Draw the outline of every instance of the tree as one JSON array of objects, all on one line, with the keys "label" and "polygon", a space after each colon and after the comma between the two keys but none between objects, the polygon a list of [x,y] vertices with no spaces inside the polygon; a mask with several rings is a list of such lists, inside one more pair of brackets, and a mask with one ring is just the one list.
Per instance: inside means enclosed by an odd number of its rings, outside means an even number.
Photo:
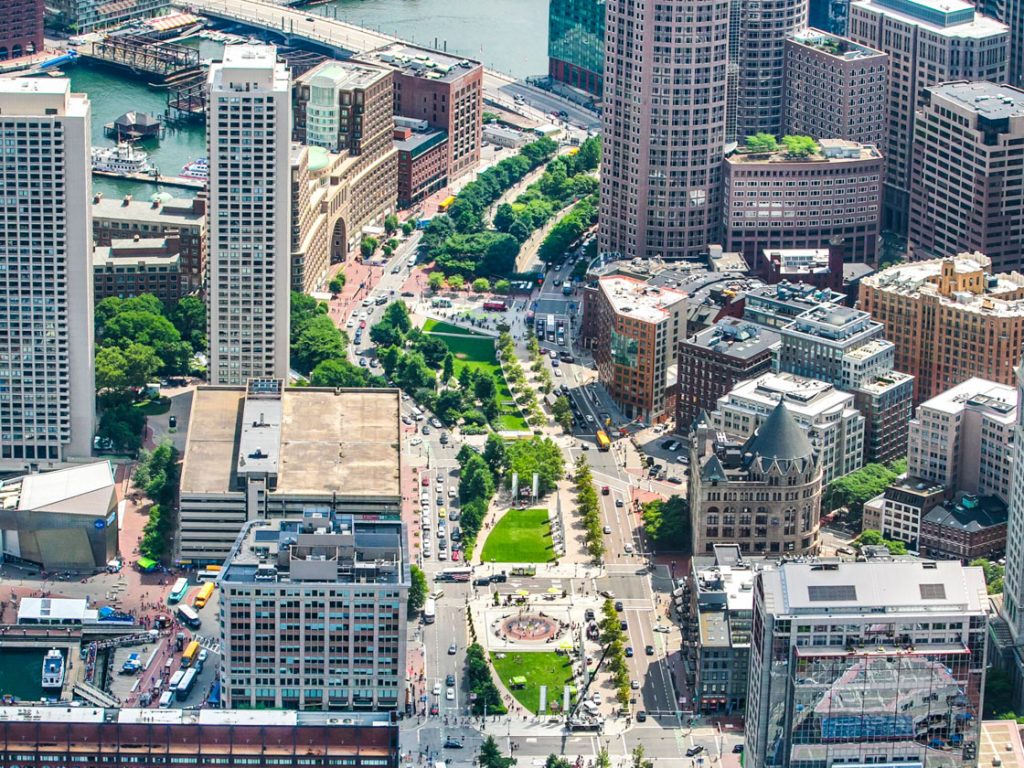
[{"label": "tree", "polygon": [[782,137],[782,142],[786,149],[787,155],[794,158],[800,158],[807,157],[819,151],[818,144],[810,136],[794,135],[787,135]]},{"label": "tree", "polygon": [[429,274],[428,283],[430,289],[436,293],[442,290],[445,284],[445,275],[439,271],[434,271]]},{"label": "tree", "polygon": [[484,448],[483,459],[494,476],[501,476],[504,472],[506,468],[506,441],[496,433],[491,432],[488,436]]},{"label": "tree", "polygon": [[380,243],[376,238],[367,236],[363,238],[360,244],[360,251],[363,258],[366,259],[371,258]]},{"label": "tree", "polygon": [[[99,346],[117,346],[123,350],[136,342],[152,348],[160,362],[160,372],[167,375],[174,375],[187,372],[192,351],[190,345],[182,342],[181,335],[172,323],[161,314],[143,309],[130,308],[136,306],[126,301],[118,305],[123,309],[110,318],[97,333]],[[156,298],[150,297],[159,306],[163,307]]]},{"label": "tree", "polygon": [[499,116],[492,112],[488,111],[484,111],[482,115],[482,123],[487,124],[497,122],[499,121]]},{"label": "tree", "polygon": [[328,286],[330,291],[333,295],[337,295],[341,293],[346,283],[346,278],[343,272],[339,272],[331,279]]},{"label": "tree", "polygon": [[530,226],[521,219],[517,219],[509,226],[508,233],[519,245],[529,239],[532,230]]},{"label": "tree", "polygon": [[95,384],[98,392],[122,390],[128,386],[127,379],[127,362],[122,351],[116,347],[102,347],[97,350],[95,357]]},{"label": "tree", "polygon": [[141,410],[126,402],[104,409],[100,418],[97,435],[111,441],[113,451],[135,455],[142,443],[142,431],[146,421],[145,416]]},{"label": "tree", "polygon": [[[472,705],[472,710],[475,715],[490,714],[504,714],[506,710],[498,690],[493,681],[490,667],[483,648],[477,643],[473,643],[466,648],[466,680],[471,693],[475,695]],[[496,744],[493,750],[488,751],[492,760],[496,750]]]},{"label": "tree", "polygon": [[907,553],[907,549],[904,542],[885,539],[879,531],[871,529],[866,529],[852,543],[855,548],[860,549],[864,546],[874,546],[881,545],[886,546],[889,550],[890,554],[897,555],[902,555]]},{"label": "tree", "polygon": [[611,761],[607,747],[602,747],[597,756],[595,763],[595,768],[611,768]]},{"label": "tree", "polygon": [[207,317],[205,304],[197,296],[185,296],[170,308],[168,316],[174,326],[178,331],[182,339],[191,345],[193,352],[204,352],[207,346],[206,329]]},{"label": "tree", "polygon": [[688,551],[691,536],[690,531],[690,514],[686,499],[674,494],[667,501],[655,500],[644,505],[642,517],[645,531],[650,539],[660,549],[664,548],[674,551]]},{"label": "tree", "polygon": [[505,295],[509,293],[511,289],[511,284],[509,280],[505,279],[499,279],[494,284],[492,289],[495,294]]},{"label": "tree", "polygon": [[498,206],[493,219],[493,226],[500,232],[507,232],[516,219],[514,211],[512,207],[509,203],[503,203]]},{"label": "tree", "polygon": [[632,768],[653,768],[653,761],[645,759],[645,750],[643,745],[639,743],[633,750],[631,754],[632,760]]},{"label": "tree", "polygon": [[1003,592],[1004,566],[1000,565],[985,558],[977,558],[969,562],[971,566],[983,568],[988,594],[1000,594]]},{"label": "tree", "polygon": [[482,293],[490,291],[490,283],[488,279],[481,277],[476,279],[472,283],[472,288],[473,292]]},{"label": "tree", "polygon": [[421,610],[425,603],[428,589],[426,576],[420,567],[414,564],[410,565],[410,585],[408,595],[408,610],[411,615]]},{"label": "tree", "polygon": [[153,348],[142,343],[131,343],[122,352],[125,363],[125,376],[127,385],[131,387],[145,387],[153,378],[162,365]]},{"label": "tree", "polygon": [[854,472],[832,481],[825,492],[822,505],[824,509],[831,510],[844,506],[848,508],[853,522],[859,521],[863,511],[863,504],[867,501],[881,493],[905,470],[905,466],[893,465],[889,467],[879,464],[871,463]]},{"label": "tree", "polygon": [[478,758],[479,764],[482,768],[510,768],[517,763],[517,759],[503,756],[493,736],[488,736],[481,746]]},{"label": "tree", "polygon": [[745,138],[745,144],[747,149],[753,152],[775,152],[778,148],[778,143],[774,135],[768,133],[760,132]]},{"label": "tree", "polygon": [[416,227],[415,223],[411,221],[408,221],[403,223],[401,228],[404,235],[409,236],[415,231]]},{"label": "tree", "polygon": [[361,387],[368,385],[368,375],[365,369],[355,365],[345,359],[338,358],[325,360],[319,363],[310,373],[310,384],[315,387]]},{"label": "tree", "polygon": [[399,221],[398,216],[392,213],[387,215],[384,220],[384,226],[385,232],[389,235],[394,234],[399,228]]},{"label": "tree", "polygon": [[518,473],[522,482],[529,482],[535,472],[539,475],[539,490],[542,495],[552,492],[564,472],[564,459],[560,449],[550,438],[534,436],[525,440],[516,440],[506,447],[508,475],[505,483],[510,486],[512,473]]},{"label": "tree", "polygon": [[454,357],[449,351],[444,358],[442,365],[442,380],[445,385],[454,377]]},{"label": "tree", "polygon": [[448,284],[450,288],[457,291],[463,289],[465,285],[465,280],[461,274],[453,274],[448,279]]},{"label": "tree", "polygon": [[573,425],[573,417],[568,398],[564,396],[560,396],[555,401],[552,410],[555,419],[567,434],[571,434]]},{"label": "tree", "polygon": [[326,360],[344,358],[348,341],[327,315],[318,315],[308,323],[291,347],[292,364],[300,373],[308,374],[318,365]]},{"label": "tree", "polygon": [[545,762],[544,768],[573,768],[573,763],[566,758],[552,753],[547,758]]}]

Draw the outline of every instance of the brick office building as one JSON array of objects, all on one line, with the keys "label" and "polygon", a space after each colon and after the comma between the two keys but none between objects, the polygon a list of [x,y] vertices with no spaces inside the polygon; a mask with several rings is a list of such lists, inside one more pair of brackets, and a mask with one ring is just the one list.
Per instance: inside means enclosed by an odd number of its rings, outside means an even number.
[{"label": "brick office building", "polygon": [[43,0],[4,0],[0,5],[0,61],[19,58],[44,51],[43,27],[45,4]]}]

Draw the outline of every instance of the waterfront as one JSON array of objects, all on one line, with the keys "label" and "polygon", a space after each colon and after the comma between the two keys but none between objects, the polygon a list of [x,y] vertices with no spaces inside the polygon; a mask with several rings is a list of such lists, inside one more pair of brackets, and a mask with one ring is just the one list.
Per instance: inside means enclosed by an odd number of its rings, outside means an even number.
[{"label": "waterfront", "polygon": [[0,695],[10,695],[22,701],[37,701],[42,697],[41,676],[42,661],[48,649],[40,648],[0,648]]},{"label": "waterfront", "polygon": [[487,66],[520,78],[546,74],[547,67],[548,0],[406,0],[334,0],[326,5],[307,8],[309,12],[333,17],[430,47],[447,48],[450,52],[480,60]]}]

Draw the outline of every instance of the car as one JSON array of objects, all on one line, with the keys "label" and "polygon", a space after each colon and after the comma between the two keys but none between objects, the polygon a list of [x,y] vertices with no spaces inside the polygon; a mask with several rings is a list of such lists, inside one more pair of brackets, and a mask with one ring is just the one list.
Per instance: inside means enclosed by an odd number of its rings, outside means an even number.
[{"label": "car", "polygon": [[585,621],[594,621],[596,617],[595,613],[593,609],[586,609],[585,614]]},{"label": "car", "polygon": [[430,483],[430,479],[428,475],[423,475],[423,476],[421,480],[421,485],[425,487],[429,487]]},{"label": "car", "polygon": [[457,494],[457,490],[454,486],[450,486],[448,489],[448,495],[450,498],[454,498]]},{"label": "car", "polygon": [[474,580],[474,586],[488,586],[492,583],[490,577],[481,577]]},{"label": "car", "polygon": [[403,424],[407,425],[411,425],[413,424],[413,420],[408,415],[404,415],[403,414],[402,419]]},{"label": "car", "polygon": [[637,722],[645,722],[647,718],[647,713],[644,711],[637,711],[636,718]]},{"label": "car", "polygon": [[430,426],[425,424],[422,428],[422,434],[425,435],[429,435],[431,432]]},{"label": "car", "polygon": [[359,360],[359,366],[364,368],[368,366],[368,362],[366,358],[364,357],[360,357]]},{"label": "car", "polygon": [[551,365],[556,369],[559,367],[560,363],[558,359],[554,357],[551,361]]},{"label": "car", "polygon": [[688,464],[689,460],[687,455],[681,454],[675,458],[677,463],[684,464]]},{"label": "car", "polygon": [[557,377],[562,377],[562,373],[561,369],[555,367],[554,371],[554,375]]},{"label": "car", "polygon": [[439,429],[443,426],[441,421],[437,417],[433,417],[429,420],[432,426]]},{"label": "car", "polygon": [[549,356],[552,360],[556,360],[559,353],[555,350],[551,350],[549,354]]},{"label": "car", "polygon": [[606,525],[604,526],[603,527],[603,534],[608,535],[612,533],[612,530],[610,526]]},{"label": "car", "polygon": [[307,16],[306,18],[305,16],[305,21],[310,22],[314,22],[315,24],[315,17],[311,16]]},{"label": "car", "polygon": [[401,292],[400,296],[407,298],[411,298],[415,297],[415,293],[411,291],[405,291]]},{"label": "car", "polygon": [[457,644],[453,642],[449,645],[448,650],[448,655],[456,655],[458,650]]},{"label": "car", "polygon": [[557,287],[561,286],[562,282],[562,280],[561,279],[557,279],[553,281],[553,286]]},{"label": "car", "polygon": [[449,442],[449,436],[447,432],[442,432],[440,436],[440,443],[443,445],[447,445]]},{"label": "car", "polygon": [[[462,551],[462,542],[454,541],[451,546],[451,549],[454,554]],[[457,558],[452,557],[456,560]]]},{"label": "car", "polygon": [[666,634],[671,632],[671,627],[664,625],[659,624],[654,627],[652,631],[659,633],[664,633]]},{"label": "car", "polygon": [[413,446],[417,446],[421,444],[422,444],[423,440],[419,437],[415,437],[409,442]]},{"label": "car", "polygon": [[591,696],[591,700],[596,704],[600,705],[602,701],[602,697],[599,691],[595,691]]},{"label": "car", "polygon": [[[457,509],[452,508],[448,514],[448,519],[451,521],[455,521],[459,520],[459,513]],[[457,502],[454,498],[452,501],[453,504]]]},{"label": "car", "polygon": [[447,737],[444,743],[444,748],[453,749],[462,749],[463,745],[462,741],[456,738]]},{"label": "car", "polygon": [[615,610],[618,612],[622,612],[624,609],[624,605],[622,601],[616,601],[614,605]]},{"label": "car", "polygon": [[696,756],[700,754],[704,751],[704,747],[701,745],[694,745],[694,746],[686,750],[686,757],[692,757]]},{"label": "car", "polygon": [[451,557],[452,561],[459,561],[460,557],[459,556],[459,551],[453,544]]},{"label": "car", "polygon": [[173,429],[177,427],[177,417],[174,415],[170,415],[168,419],[168,424],[169,428]]},{"label": "car", "polygon": [[444,504],[445,502],[445,498],[442,494],[438,494],[436,501],[437,505],[440,506]]},{"label": "car", "polygon": [[596,422],[591,414],[586,414],[585,419],[588,424],[593,424]]},{"label": "car", "polygon": [[370,361],[370,367],[373,368],[379,367],[380,364],[377,358],[371,358]]},{"label": "car", "polygon": [[[369,307],[373,305],[374,301],[373,297],[368,297],[361,302],[361,306],[365,307]],[[359,317],[366,317],[365,313],[361,313]]]},{"label": "car", "polygon": [[737,754],[742,754],[744,750],[744,743],[738,743],[732,746],[732,753]]},{"label": "car", "polygon": [[623,499],[619,498],[618,497],[615,501],[615,507],[620,508],[624,507],[624,503]]},{"label": "car", "polygon": [[460,528],[453,528],[449,537],[455,542],[461,541],[462,537],[461,530]]},{"label": "car", "polygon": [[442,548],[439,548],[438,559],[441,561],[448,561],[448,555],[446,550]]},{"label": "car", "polygon": [[621,619],[620,624],[620,628],[623,632],[628,631],[628,625],[627,621]]},{"label": "car", "polygon": [[640,687],[640,681],[636,679],[632,680],[630,686],[632,690],[638,690]]},{"label": "car", "polygon": [[439,714],[439,707],[437,703],[433,703],[430,708],[430,714],[435,716]]},{"label": "car", "polygon": [[197,659],[199,663],[203,663],[207,661],[209,654],[208,650],[202,648],[199,652]]},{"label": "car", "polygon": [[359,328],[361,329],[365,329],[367,324],[365,319],[359,321]]},{"label": "car", "polygon": [[355,320],[351,317],[346,323],[346,327],[349,328],[353,328],[355,325]]},{"label": "car", "polygon": [[632,658],[634,655],[634,651],[632,647],[628,645],[625,649],[625,656],[628,658]]},{"label": "car", "polygon": [[445,697],[447,701],[454,701],[455,697],[455,689],[452,687],[448,687],[446,691]]},{"label": "car", "polygon": [[655,649],[653,645],[649,644],[645,646],[645,653],[647,656],[651,656],[655,655]]},{"label": "car", "polygon": [[671,476],[667,478],[667,482],[674,484],[680,485],[684,482],[680,477],[676,476]]},{"label": "car", "polygon": [[500,573],[491,575],[490,579],[491,583],[503,583],[507,582],[508,576],[504,573]]},{"label": "car", "polygon": [[615,593],[610,590],[604,590],[600,592],[601,596],[607,599],[615,599]]},{"label": "car", "polygon": [[396,265],[392,268],[391,273],[394,274],[399,274],[401,271],[401,265]]},{"label": "car", "polygon": [[433,695],[438,696],[440,695],[442,688],[441,682],[436,682],[433,687],[432,691]]},{"label": "car", "polygon": [[671,445],[676,441],[670,439],[663,441],[660,445],[661,449],[669,450]]},{"label": "car", "polygon": [[602,495],[609,495],[610,493],[610,487],[606,485],[602,487],[601,491]]},{"label": "car", "polygon": [[630,544],[628,543],[624,545],[624,552],[627,554],[632,554],[634,551],[634,547]]}]

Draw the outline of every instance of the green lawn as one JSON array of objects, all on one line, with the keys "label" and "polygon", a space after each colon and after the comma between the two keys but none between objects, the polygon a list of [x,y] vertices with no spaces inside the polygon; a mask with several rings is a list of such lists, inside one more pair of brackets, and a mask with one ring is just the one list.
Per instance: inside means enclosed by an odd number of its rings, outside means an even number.
[{"label": "green lawn", "polygon": [[487,536],[481,557],[483,562],[522,563],[541,563],[550,561],[555,557],[550,535],[550,521],[547,509],[512,510],[505,514]]},{"label": "green lawn", "polygon": [[[424,332],[452,335],[438,335],[451,351],[455,358],[454,372],[457,377],[463,367],[469,367],[473,370],[484,370],[496,377],[498,381],[498,398],[499,404],[511,402],[513,398],[499,366],[495,352],[496,338],[442,322],[428,319],[424,325]],[[497,428],[509,431],[527,431],[529,426],[516,407],[501,405]]]},{"label": "green lawn", "polygon": [[[560,706],[563,700],[565,684],[574,685],[572,670],[572,662],[570,656],[546,652],[521,652],[507,653],[504,658],[498,658],[496,653],[491,654],[492,664],[505,686],[523,707],[535,714],[539,714],[540,686],[547,685],[546,697],[548,705],[547,713],[553,712],[549,704],[554,701]],[[524,676],[527,680],[526,687],[517,689],[512,687],[511,679],[517,676]]]},{"label": "green lawn", "polygon": [[150,416],[160,415],[166,413],[170,410],[171,404],[170,398],[163,397],[153,400],[145,400],[135,403],[135,407],[142,411],[145,415]]}]

